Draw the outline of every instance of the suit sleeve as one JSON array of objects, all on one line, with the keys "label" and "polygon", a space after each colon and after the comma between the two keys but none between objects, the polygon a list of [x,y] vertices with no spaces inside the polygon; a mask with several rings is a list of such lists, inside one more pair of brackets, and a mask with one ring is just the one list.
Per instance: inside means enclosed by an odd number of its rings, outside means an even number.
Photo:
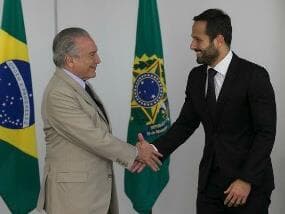
[{"label": "suit sleeve", "polygon": [[240,178],[253,184],[258,185],[262,182],[262,178],[264,173],[266,169],[270,164],[270,156],[273,146],[275,138],[276,130],[276,108],[274,92],[267,71],[262,68],[258,68],[252,77],[248,95],[254,135],[252,145],[247,158],[243,166],[240,176]]},{"label": "suit sleeve", "polygon": [[178,118],[167,132],[156,140],[153,143],[160,153],[163,154],[163,159],[165,159],[175,150],[189,138],[195,130],[196,130],[200,123],[200,119],[198,115],[195,110],[192,100],[191,96],[192,78],[192,71],[189,76],[185,93],[186,97],[182,108]]},{"label": "suit sleeve", "polygon": [[83,109],[76,97],[71,95],[70,92],[55,90],[47,96],[46,112],[49,124],[64,138],[69,142],[75,144],[77,146],[94,154],[110,160],[115,161],[128,168],[132,165],[136,157],[136,148],[133,146],[122,141],[115,137],[105,128],[104,128],[99,124],[102,123],[101,118],[97,118],[97,121],[90,117]]}]

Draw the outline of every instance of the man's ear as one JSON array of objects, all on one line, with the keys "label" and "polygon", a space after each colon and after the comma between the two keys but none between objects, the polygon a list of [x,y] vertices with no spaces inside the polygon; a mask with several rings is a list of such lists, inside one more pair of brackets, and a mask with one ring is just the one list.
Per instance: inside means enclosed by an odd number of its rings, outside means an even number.
[{"label": "man's ear", "polygon": [[225,41],[223,35],[219,34],[218,34],[215,39],[215,40],[217,47],[220,47],[224,45],[225,43]]},{"label": "man's ear", "polygon": [[66,55],[64,59],[65,63],[66,66],[72,68],[74,64],[73,59],[74,58],[68,55]]}]

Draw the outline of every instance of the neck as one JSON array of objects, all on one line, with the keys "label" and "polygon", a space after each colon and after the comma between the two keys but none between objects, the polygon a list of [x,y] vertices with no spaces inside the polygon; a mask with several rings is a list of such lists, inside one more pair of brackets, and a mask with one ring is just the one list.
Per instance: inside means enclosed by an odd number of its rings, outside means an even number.
[{"label": "neck", "polygon": [[208,66],[213,67],[214,67],[225,58],[228,53],[229,53],[230,50],[227,46],[226,48],[222,48],[219,50],[219,54],[215,61]]},{"label": "neck", "polygon": [[81,76],[70,67],[68,66],[64,66],[63,68],[71,73],[81,79],[84,80]]}]

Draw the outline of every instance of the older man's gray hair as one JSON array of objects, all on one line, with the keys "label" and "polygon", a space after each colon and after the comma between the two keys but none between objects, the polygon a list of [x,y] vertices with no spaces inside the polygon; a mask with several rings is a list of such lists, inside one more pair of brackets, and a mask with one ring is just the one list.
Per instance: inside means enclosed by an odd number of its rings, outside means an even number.
[{"label": "older man's gray hair", "polygon": [[55,37],[53,41],[53,60],[56,66],[62,68],[64,67],[65,63],[65,57],[66,55],[75,56],[77,55],[78,51],[76,47],[74,39],[80,37],[90,37],[89,33],[85,30],[81,28],[71,27],[73,28],[67,28],[58,33]]}]

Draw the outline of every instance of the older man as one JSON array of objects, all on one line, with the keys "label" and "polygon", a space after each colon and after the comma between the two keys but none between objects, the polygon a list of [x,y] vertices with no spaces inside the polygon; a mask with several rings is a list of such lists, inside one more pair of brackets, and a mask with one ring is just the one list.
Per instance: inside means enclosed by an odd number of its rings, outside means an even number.
[{"label": "older man", "polygon": [[141,150],[120,140],[112,135],[109,120],[101,101],[87,80],[96,76],[96,67],[101,61],[98,55],[96,44],[87,32],[80,28],[66,28],[56,35],[53,44],[53,59],[57,68],[45,91],[42,106],[42,115],[46,140],[46,160],[44,170],[44,179],[38,203],[38,210],[45,209],[48,214],[118,214],[118,209],[112,162],[116,162],[129,169],[134,168],[138,171],[144,165],[135,160],[144,160],[153,170],[157,170],[160,163],[157,157],[161,155],[149,149]]}]

